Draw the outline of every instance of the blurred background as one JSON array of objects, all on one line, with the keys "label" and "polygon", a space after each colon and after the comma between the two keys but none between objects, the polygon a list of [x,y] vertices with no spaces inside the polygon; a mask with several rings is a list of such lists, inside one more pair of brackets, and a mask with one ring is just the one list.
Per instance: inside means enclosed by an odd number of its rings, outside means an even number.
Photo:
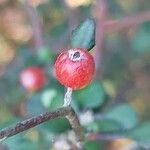
[{"label": "blurred background", "polygon": [[[70,43],[70,36],[73,29],[83,21],[90,17],[94,17],[96,21],[96,46],[90,51],[95,58],[97,69],[94,81],[89,86],[82,90],[73,92],[73,98],[72,105],[78,115],[87,137],[84,145],[84,149],[89,150],[135,150],[150,149],[150,0],[96,0],[27,0],[0,0],[0,129],[8,127],[17,122],[44,112],[54,110],[62,106],[65,88],[56,81],[53,68],[56,56],[64,49],[71,48]],[[74,136],[67,120],[63,119],[56,119],[48,122],[12,137],[0,144],[0,150],[61,150],[76,149],[75,145]],[[20,83],[20,75],[22,71],[29,67],[35,66],[43,70],[45,80],[38,90],[32,91],[26,89]]]}]

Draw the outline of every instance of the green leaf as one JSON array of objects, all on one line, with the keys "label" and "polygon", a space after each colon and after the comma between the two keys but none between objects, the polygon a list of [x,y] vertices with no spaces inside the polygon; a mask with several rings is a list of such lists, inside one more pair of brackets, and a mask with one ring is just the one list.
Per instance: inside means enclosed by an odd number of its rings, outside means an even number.
[{"label": "green leaf", "polygon": [[104,121],[100,121],[98,122],[100,131],[112,131],[121,129],[121,125],[118,123],[112,120],[102,120]]},{"label": "green leaf", "polygon": [[9,139],[4,142],[7,146],[8,146],[9,150],[27,150],[25,149],[33,150],[38,149],[38,144],[37,143],[30,140],[24,138],[23,135],[24,134],[20,134],[16,135],[12,138]]},{"label": "green leaf", "polygon": [[37,115],[43,113],[47,111],[52,111],[62,106],[63,104],[63,94],[54,89],[48,89],[44,91],[36,94],[32,95],[27,102],[27,111],[29,115]]},{"label": "green leaf", "polygon": [[85,142],[84,145],[84,149],[87,150],[99,150],[103,149],[102,146],[101,142],[97,141],[89,141],[89,140]]},{"label": "green leaf", "polygon": [[90,123],[86,125],[86,129],[90,131],[97,132],[98,132],[101,131],[99,132],[105,131],[103,132],[108,131],[115,131],[121,129],[121,125],[118,123],[112,120],[103,120],[99,121],[95,121]]},{"label": "green leaf", "polygon": [[150,21],[147,21],[143,23],[142,26],[143,30],[148,31],[146,32],[150,32]]},{"label": "green leaf", "polygon": [[33,116],[38,115],[44,112],[46,112],[46,110],[42,104],[41,99],[41,93],[39,93],[34,95],[33,95],[28,99],[27,104],[27,111],[28,115],[29,115]]},{"label": "green leaf", "polygon": [[63,104],[63,94],[62,93],[57,91],[58,90],[52,89],[48,89],[46,90],[42,93],[41,99],[42,103],[42,104],[44,107],[49,109],[50,110],[55,110],[57,108],[61,107]]},{"label": "green leaf", "polygon": [[41,47],[38,51],[37,56],[40,61],[44,63],[47,63],[52,64],[54,61],[54,55],[51,50],[47,47],[45,46],[46,47]]},{"label": "green leaf", "polygon": [[50,121],[42,125],[41,124],[41,128],[48,131],[48,132],[55,133],[60,133],[66,131],[68,129],[70,129],[70,125],[67,119],[63,118],[59,118],[51,120]]},{"label": "green leaf", "polygon": [[56,40],[68,29],[68,25],[66,21],[62,21],[61,23],[56,25],[49,31],[49,35]]},{"label": "green leaf", "polygon": [[85,48],[89,50],[90,50],[94,47],[95,43],[95,31],[96,27],[94,19],[89,19],[91,18],[87,19],[83,22],[74,30],[73,31],[71,37],[71,46],[74,48]]},{"label": "green leaf", "polygon": [[[6,119],[8,120],[4,122],[0,122],[0,130],[3,128],[7,128],[5,127],[10,126],[15,124],[21,121],[21,119],[14,116],[13,115],[10,119],[10,117]],[[7,116],[5,115],[4,115],[5,117]],[[3,114],[4,114],[4,113],[3,112]]]},{"label": "green leaf", "polygon": [[124,129],[128,129],[132,128],[136,126],[138,122],[138,118],[136,113],[135,111],[130,105],[126,104],[122,104],[120,105],[119,105],[115,107],[110,110],[105,114],[107,119],[110,119],[115,121],[121,124]]},{"label": "green leaf", "polygon": [[150,21],[143,23],[136,33],[134,35],[131,40],[132,43],[131,43],[134,50],[140,54],[144,53],[149,52],[150,48],[150,41],[149,43],[150,35]]},{"label": "green leaf", "polygon": [[131,131],[126,135],[133,139],[137,141],[138,143],[139,144],[143,147],[147,147],[147,145],[150,149],[150,121],[148,122],[146,122],[142,124],[136,128],[132,131]]},{"label": "green leaf", "polygon": [[105,92],[103,86],[99,83],[95,81],[90,84],[90,85],[83,89],[78,91],[75,91],[74,94],[75,98],[74,98],[79,104],[79,106],[89,108],[94,108],[99,107],[104,103],[105,97]]},{"label": "green leaf", "polygon": [[150,36],[150,32],[146,32],[142,30],[139,30],[132,39],[132,46],[135,51],[141,54],[142,53],[148,52],[150,48],[150,41],[149,43]]}]

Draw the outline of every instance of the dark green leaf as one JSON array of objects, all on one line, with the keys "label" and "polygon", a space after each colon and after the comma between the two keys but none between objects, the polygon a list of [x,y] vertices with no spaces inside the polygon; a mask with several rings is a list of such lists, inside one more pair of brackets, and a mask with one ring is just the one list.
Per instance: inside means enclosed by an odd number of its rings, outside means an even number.
[{"label": "dark green leaf", "polygon": [[38,55],[38,58],[41,62],[46,63],[52,64],[54,60],[54,55],[48,47],[43,47],[41,48],[40,48],[37,55]]},{"label": "dark green leaf", "polygon": [[67,119],[63,118],[56,118],[58,119],[54,119],[42,125],[41,124],[41,128],[48,131],[49,132],[54,133],[58,133],[63,132],[70,128],[70,125]]},{"label": "dark green leaf", "polygon": [[140,125],[140,126],[136,128],[132,131],[131,131],[126,135],[129,136],[131,138],[132,138],[138,142],[141,146],[146,147],[148,146],[150,149],[150,122],[146,122]]},{"label": "dark green leaf", "polygon": [[149,51],[150,47],[150,41],[149,43],[150,36],[150,32],[146,32],[142,30],[138,30],[140,31],[136,32],[135,36],[132,38],[132,46],[135,51],[139,53],[144,53],[148,51]]},{"label": "dark green leaf", "polygon": [[100,107],[103,103],[105,99],[105,92],[103,86],[99,83],[95,81],[94,82],[90,84],[90,85],[83,89],[75,92],[74,91],[75,101],[76,99],[81,107],[89,108],[93,108]]},{"label": "dark green leaf", "polygon": [[86,141],[84,145],[84,149],[87,150],[101,150],[102,148],[101,142],[97,141]]},{"label": "dark green leaf", "polygon": [[12,138],[11,138],[6,141],[5,142],[6,145],[8,146],[9,150],[27,150],[25,149],[32,150],[37,150],[38,148],[38,144],[30,140],[26,139],[21,135],[23,134],[19,134],[17,135],[16,135]]},{"label": "dark green leaf", "polygon": [[58,39],[58,37],[59,37],[68,29],[68,25],[66,21],[62,22],[60,22],[62,23],[55,26],[51,29],[49,35],[50,33],[51,37],[55,38],[53,39]]},{"label": "dark green leaf", "polygon": [[112,120],[102,120],[100,121],[95,121],[90,123],[86,125],[87,130],[97,132],[101,131],[99,132],[104,131],[113,131],[122,129],[122,126],[118,123]]},{"label": "dark green leaf", "polygon": [[138,118],[136,113],[135,111],[130,105],[126,104],[123,104],[119,105],[109,110],[106,114],[106,118],[109,119],[113,120],[121,124],[124,129],[128,129],[132,128],[136,126],[138,122]]},{"label": "dark green leaf", "polygon": [[[3,128],[7,128],[5,127],[10,126],[16,124],[16,123],[21,121],[21,119],[19,118],[17,118],[13,116],[13,117],[10,118],[9,116],[7,119],[8,120],[4,122],[0,122],[0,130]],[[4,116],[6,117],[5,114]]]},{"label": "dark green leaf", "polygon": [[90,50],[94,47],[95,43],[95,29],[96,27],[94,19],[88,19],[86,20],[79,25],[75,30],[73,30],[71,37],[71,46],[75,48],[85,48],[89,50]]},{"label": "dark green leaf", "polygon": [[41,99],[41,95],[39,92],[38,94],[32,95],[27,102],[27,111],[28,115],[34,116],[42,113],[46,111],[46,110],[42,104]]},{"label": "dark green leaf", "polygon": [[150,21],[148,21],[144,22],[141,26],[142,27],[144,31],[149,32],[150,32]]},{"label": "dark green leaf", "polygon": [[50,110],[55,110],[57,108],[61,107],[63,104],[63,97],[62,93],[57,91],[58,90],[52,89],[49,89],[45,90],[42,94],[42,98],[41,96],[42,103],[44,107],[49,109]]}]

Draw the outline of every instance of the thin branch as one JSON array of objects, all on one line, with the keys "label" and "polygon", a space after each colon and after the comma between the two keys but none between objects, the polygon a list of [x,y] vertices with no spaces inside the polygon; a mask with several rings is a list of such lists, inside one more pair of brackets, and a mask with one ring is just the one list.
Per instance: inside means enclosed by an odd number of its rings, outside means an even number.
[{"label": "thin branch", "polygon": [[99,70],[102,56],[102,52],[104,41],[104,23],[106,19],[107,15],[107,10],[108,12],[107,5],[107,1],[105,0],[97,0],[96,14],[97,20],[96,35],[96,49],[94,57],[95,58],[96,66],[97,70]]},{"label": "thin branch", "polygon": [[67,106],[69,107],[64,107],[60,108],[55,111],[51,112],[47,112],[38,116],[30,118],[24,121],[18,123],[14,126],[9,128],[3,129],[0,132],[0,141],[2,141],[12,136],[29,129],[34,127],[49,120],[51,120],[60,117],[66,117],[69,121],[71,125],[73,130],[74,130],[76,137],[78,141],[82,141],[83,140],[83,136],[81,130],[80,124],[78,119],[77,116],[72,108],[73,107]]},{"label": "thin branch", "polygon": [[146,12],[142,12],[138,14],[125,17],[123,19],[117,20],[109,20],[105,21],[104,25],[105,27],[105,31],[109,32],[113,31],[117,31],[122,29],[125,28],[133,27],[138,25],[149,20],[150,20],[150,11],[144,11]]},{"label": "thin branch", "polygon": [[76,136],[77,141],[81,142],[80,141],[82,142],[84,139],[84,137],[82,129],[79,121],[76,114],[73,109],[66,115],[66,117],[69,121],[71,125],[71,126],[73,129]]},{"label": "thin branch", "polygon": [[43,47],[44,44],[42,31],[41,26],[39,19],[38,14],[35,8],[31,5],[29,0],[25,0],[25,4],[24,4],[26,9],[29,16],[29,18],[31,22],[33,32],[34,40],[35,43],[34,44],[36,50],[39,50],[39,48]]}]

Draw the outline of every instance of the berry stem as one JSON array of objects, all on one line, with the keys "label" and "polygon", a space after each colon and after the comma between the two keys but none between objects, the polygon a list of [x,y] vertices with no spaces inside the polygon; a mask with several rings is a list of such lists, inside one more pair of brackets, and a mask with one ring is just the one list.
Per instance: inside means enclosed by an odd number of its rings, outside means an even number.
[{"label": "berry stem", "polygon": [[64,97],[64,102],[63,106],[65,107],[70,105],[71,104],[72,96],[72,88],[68,87]]}]

